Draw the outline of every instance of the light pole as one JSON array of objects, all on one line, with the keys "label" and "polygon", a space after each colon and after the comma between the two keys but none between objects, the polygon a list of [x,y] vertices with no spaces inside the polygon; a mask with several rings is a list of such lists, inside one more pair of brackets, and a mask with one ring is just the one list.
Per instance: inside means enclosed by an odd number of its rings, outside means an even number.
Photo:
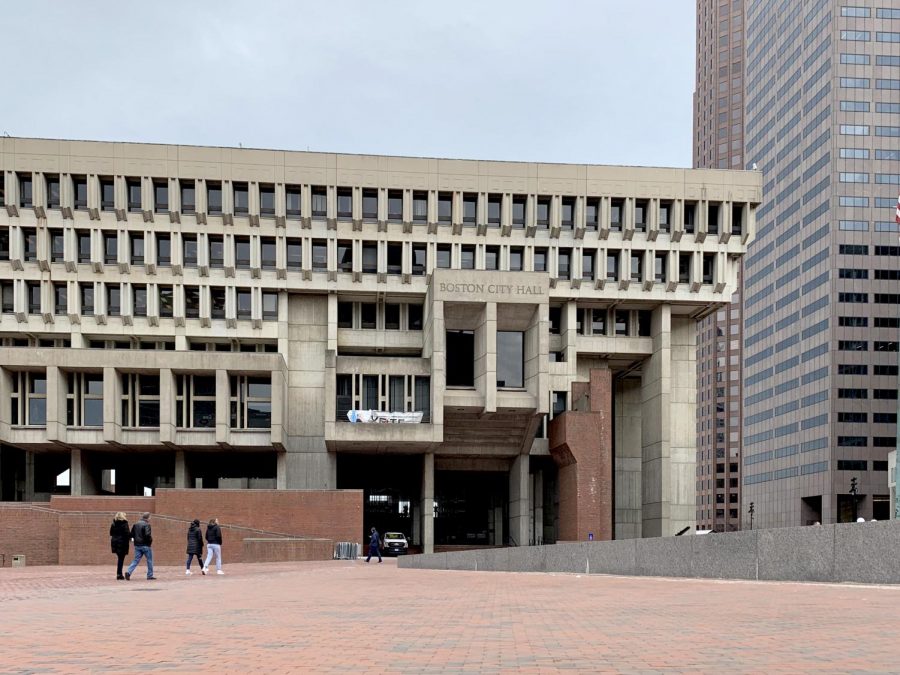
[{"label": "light pole", "polygon": [[856,522],[858,517],[858,506],[857,495],[858,493],[857,478],[852,476],[851,481],[851,485],[849,493],[852,497],[852,522]]},{"label": "light pole", "polygon": [[754,502],[751,501],[749,506],[750,524],[750,530],[753,530],[753,525],[754,515],[755,509]]}]

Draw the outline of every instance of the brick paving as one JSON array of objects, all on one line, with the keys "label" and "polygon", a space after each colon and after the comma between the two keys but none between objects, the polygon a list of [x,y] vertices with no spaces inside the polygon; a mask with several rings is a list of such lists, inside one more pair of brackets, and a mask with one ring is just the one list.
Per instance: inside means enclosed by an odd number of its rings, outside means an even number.
[{"label": "brick paving", "polygon": [[352,670],[417,673],[590,671],[595,672],[897,672],[900,668],[900,587],[737,582],[597,576],[400,570],[390,559],[383,564],[341,561],[329,562],[225,565],[226,576],[184,576],[181,568],[157,568],[158,581],[148,582],[142,565],[131,582],[115,582],[112,567],[40,567],[0,570],[0,672],[331,672]]}]

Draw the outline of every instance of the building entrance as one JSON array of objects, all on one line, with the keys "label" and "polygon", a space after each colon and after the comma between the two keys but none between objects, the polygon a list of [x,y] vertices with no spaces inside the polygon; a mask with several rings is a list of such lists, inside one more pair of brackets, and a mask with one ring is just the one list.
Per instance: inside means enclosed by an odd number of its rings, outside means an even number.
[{"label": "building entrance", "polygon": [[435,471],[435,484],[434,541],[436,545],[477,546],[503,545],[508,543],[508,534],[506,526],[508,515],[509,474],[504,472],[446,471]]},{"label": "building entrance", "polygon": [[360,541],[368,542],[370,527],[375,527],[382,535],[386,532],[403,532],[413,546],[421,545],[420,497],[423,466],[422,455],[361,455],[339,454],[337,458],[337,489],[363,489],[363,530]]}]

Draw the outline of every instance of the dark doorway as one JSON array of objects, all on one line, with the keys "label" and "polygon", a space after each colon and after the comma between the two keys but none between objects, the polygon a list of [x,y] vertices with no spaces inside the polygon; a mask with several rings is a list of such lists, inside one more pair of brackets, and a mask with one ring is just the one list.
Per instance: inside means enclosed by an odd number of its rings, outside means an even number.
[{"label": "dark doorway", "polygon": [[337,460],[337,489],[363,489],[363,530],[360,541],[367,542],[369,537],[369,528],[374,527],[382,534],[387,531],[403,532],[413,545],[421,544],[419,509],[423,468],[422,455],[361,455],[339,454]]},{"label": "dark doorway", "polygon": [[190,487],[208,489],[275,489],[277,485],[277,452],[199,452],[185,453]]},{"label": "dark doorway", "polygon": [[873,495],[873,511],[872,518],[878,521],[891,519],[890,506],[890,495]]},{"label": "dark doorway", "polygon": [[821,522],[822,518],[822,495],[802,497],[801,523],[805,525],[814,525]]},{"label": "dark doorway", "polygon": [[457,331],[447,330],[446,335],[446,386],[474,387],[474,331]]},{"label": "dark doorway", "polygon": [[483,546],[507,544],[508,538],[508,472],[437,471],[435,475],[435,499],[434,540],[436,545]]}]

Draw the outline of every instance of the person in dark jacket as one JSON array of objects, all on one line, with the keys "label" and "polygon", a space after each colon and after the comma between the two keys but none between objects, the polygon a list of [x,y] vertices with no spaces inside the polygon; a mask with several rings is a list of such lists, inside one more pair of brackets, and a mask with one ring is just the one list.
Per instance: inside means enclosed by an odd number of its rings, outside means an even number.
[{"label": "person in dark jacket", "polygon": [[123,569],[124,559],[129,554],[131,536],[128,521],[124,512],[118,512],[115,515],[109,531],[110,536],[111,550],[117,557],[117,580],[124,580]]},{"label": "person in dark jacket", "polygon": [[208,573],[211,560],[215,556],[217,572],[218,575],[224,575],[222,569],[221,556],[222,534],[217,518],[211,518],[208,522],[205,536],[208,550],[204,566],[201,572],[205,575]]},{"label": "person in dark jacket", "polygon": [[132,574],[142,558],[146,556],[147,562],[147,580],[156,580],[153,571],[152,540],[152,534],[149,520],[150,516],[150,512],[144,512],[139,522],[134,524],[131,530],[131,537],[134,541],[135,557],[125,573],[125,579],[130,580]]},{"label": "person in dark jacket", "polygon": [[370,531],[370,538],[368,555],[366,562],[368,563],[373,555],[377,555],[379,564],[382,562],[382,557],[380,551],[380,537],[375,527],[372,527]]},{"label": "person in dark jacket", "polygon": [[203,568],[202,556],[203,548],[203,539],[199,519],[194,519],[189,527],[187,534],[187,544],[186,575],[192,575],[191,568],[192,559],[196,556],[198,564]]}]

